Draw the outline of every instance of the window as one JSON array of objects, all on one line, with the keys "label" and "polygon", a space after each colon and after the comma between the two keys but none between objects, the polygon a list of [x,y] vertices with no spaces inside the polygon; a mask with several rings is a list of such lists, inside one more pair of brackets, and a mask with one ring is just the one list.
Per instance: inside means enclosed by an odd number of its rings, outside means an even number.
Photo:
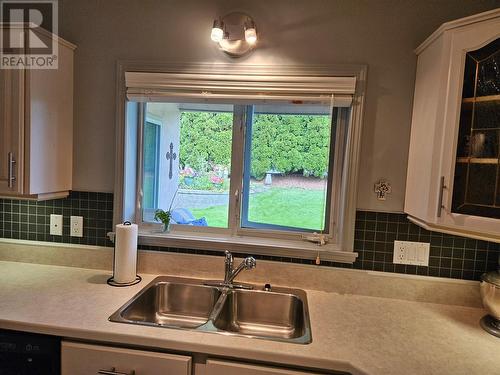
[{"label": "window", "polygon": [[[124,90],[127,100],[120,105],[126,115],[123,119],[123,177],[116,178],[121,190],[121,207],[119,221],[127,219],[140,223],[140,243],[156,245],[214,249],[230,249],[258,253],[313,258],[320,254],[323,259],[352,262],[355,258],[352,248],[355,207],[355,194],[347,189],[355,185],[355,178],[360,129],[360,105],[352,105],[357,76],[256,76],[221,74],[148,73],[130,71],[125,74]],[[172,231],[161,235],[154,220],[154,211],[159,208],[172,211]],[[320,247],[316,243],[324,240],[329,244]],[[130,146],[136,142],[137,152]],[[362,77],[363,69],[356,74]],[[132,178],[135,169],[137,178]]]},{"label": "window", "polygon": [[[233,124],[233,105],[207,104],[201,106],[195,103],[165,103],[143,103],[145,119],[143,131],[143,161],[142,198],[139,202],[143,220],[147,223],[154,223],[154,213],[155,209],[172,210],[172,224],[206,227],[228,228],[228,213]],[[151,132],[148,120],[152,115],[160,122],[164,141],[161,145],[150,140]],[[158,168],[152,169],[151,158],[147,155],[161,153],[163,159]],[[158,186],[157,190],[152,189],[153,180]]]},{"label": "window", "polygon": [[[329,105],[304,105],[300,104],[278,105],[246,105],[237,122],[244,121],[244,140],[235,144],[236,152],[243,155],[242,186],[235,189],[242,191],[240,228],[269,229],[285,231],[319,232],[328,233],[329,212],[327,204],[333,182],[328,171],[334,166],[331,143],[335,143],[334,128]],[[154,211],[159,208],[172,211],[172,223],[202,227],[229,228],[229,194],[232,170],[231,165],[233,143],[234,105],[224,104],[170,103],[145,103],[145,118],[143,131],[142,194],[141,206],[143,221],[154,222]],[[160,168],[160,130],[167,140],[161,153],[167,161]],[[150,121],[153,116],[157,119],[155,125]]]},{"label": "window", "polygon": [[328,203],[334,181],[331,177],[334,163],[335,127],[336,122],[330,113],[330,106],[322,105],[267,105],[247,106],[246,110],[244,154],[242,212],[241,227],[247,228],[329,233],[330,213]]}]

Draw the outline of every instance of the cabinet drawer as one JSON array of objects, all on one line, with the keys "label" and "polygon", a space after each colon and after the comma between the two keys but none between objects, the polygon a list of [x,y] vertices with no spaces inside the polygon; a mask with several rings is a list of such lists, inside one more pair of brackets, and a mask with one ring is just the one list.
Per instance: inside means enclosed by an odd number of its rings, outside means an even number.
[{"label": "cabinet drawer", "polygon": [[130,374],[134,371],[136,375],[191,375],[191,357],[185,356],[154,352],[86,344],[69,342],[63,342],[61,350],[61,375],[98,375],[100,370],[104,370],[109,371],[113,369],[117,372],[126,374]]},{"label": "cabinet drawer", "polygon": [[321,375],[318,373],[307,372],[282,368],[281,368],[233,362],[216,360],[208,360],[206,366],[206,375]]}]

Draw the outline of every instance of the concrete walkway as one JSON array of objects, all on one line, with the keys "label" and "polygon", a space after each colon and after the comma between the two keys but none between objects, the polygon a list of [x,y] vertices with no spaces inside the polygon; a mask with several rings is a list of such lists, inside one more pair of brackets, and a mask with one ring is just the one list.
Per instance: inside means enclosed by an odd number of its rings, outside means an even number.
[{"label": "concrete walkway", "polygon": [[173,205],[171,206],[174,208],[186,208],[191,209],[195,208],[200,209],[216,206],[223,206],[229,204],[229,192],[213,192],[198,190],[179,190],[177,194]]},{"label": "concrete walkway", "polygon": [[[179,189],[173,204],[173,209],[177,208],[202,209],[217,206],[227,206],[229,203],[229,192],[220,192],[200,190]],[[301,188],[309,190],[326,190],[327,186],[327,180],[315,178],[298,176],[273,176],[273,180],[272,187],[289,188]],[[250,194],[256,194],[265,192],[271,188],[271,186],[267,186],[262,182],[252,181]]]}]

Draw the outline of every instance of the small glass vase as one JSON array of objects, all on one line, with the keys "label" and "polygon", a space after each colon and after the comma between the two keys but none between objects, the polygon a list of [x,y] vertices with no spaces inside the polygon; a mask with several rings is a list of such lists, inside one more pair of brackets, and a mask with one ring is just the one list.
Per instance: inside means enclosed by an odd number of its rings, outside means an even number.
[{"label": "small glass vase", "polygon": [[169,233],[170,231],[170,221],[166,223],[163,223],[162,226],[162,233]]}]

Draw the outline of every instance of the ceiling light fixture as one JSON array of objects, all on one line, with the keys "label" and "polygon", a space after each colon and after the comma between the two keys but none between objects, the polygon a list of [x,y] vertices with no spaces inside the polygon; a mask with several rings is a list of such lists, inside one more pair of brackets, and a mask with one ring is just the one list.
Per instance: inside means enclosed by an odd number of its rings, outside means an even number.
[{"label": "ceiling light fixture", "polygon": [[248,53],[255,48],[258,40],[257,28],[253,19],[246,14],[239,12],[232,12],[218,19],[214,20],[210,38],[219,45],[220,49],[232,57],[240,57]]}]

